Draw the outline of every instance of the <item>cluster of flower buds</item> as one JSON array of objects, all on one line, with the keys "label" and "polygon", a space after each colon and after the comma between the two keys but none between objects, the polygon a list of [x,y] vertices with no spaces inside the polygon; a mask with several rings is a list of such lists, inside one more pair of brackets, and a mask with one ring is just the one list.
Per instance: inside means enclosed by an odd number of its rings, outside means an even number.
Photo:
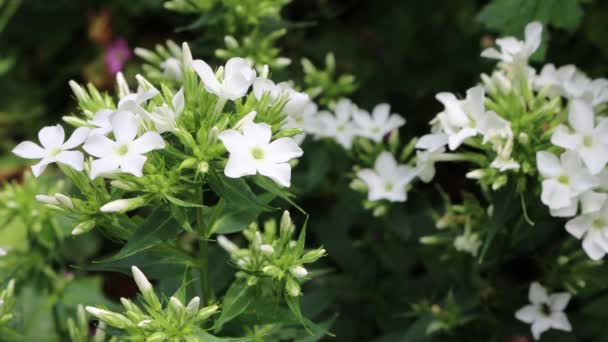
[{"label": "cluster of flower buds", "polygon": [[6,288],[0,291],[0,328],[7,325],[8,322],[14,318],[13,310],[15,306],[16,302],[14,294],[15,288],[15,280],[10,280]]},{"label": "cluster of flower buds", "polygon": [[200,341],[197,338],[198,326],[218,311],[219,305],[211,305],[200,309],[200,300],[197,296],[186,304],[181,300],[174,296],[169,299],[168,303],[162,303],[155,293],[152,285],[145,276],[137,267],[133,266],[132,271],[135,281],[140,291],[145,305],[143,309],[127,298],[121,298],[121,302],[125,310],[123,314],[95,307],[86,307],[87,312],[110,327],[124,331],[133,341],[150,341],[154,342],[178,340],[183,341]]},{"label": "cluster of flower buds", "polygon": [[218,244],[228,252],[235,265],[242,271],[236,275],[247,278],[247,284],[251,286],[257,284],[260,279],[270,278],[282,285],[287,295],[295,297],[301,295],[300,283],[309,276],[309,272],[303,265],[313,263],[325,255],[325,250],[320,248],[305,252],[304,248],[305,230],[301,232],[298,239],[294,241],[295,226],[292,221],[289,212],[285,211],[281,218],[278,231],[276,221],[272,220],[267,221],[261,233],[256,223],[250,225],[243,233],[249,244],[248,248],[240,248],[224,236],[218,236]]}]

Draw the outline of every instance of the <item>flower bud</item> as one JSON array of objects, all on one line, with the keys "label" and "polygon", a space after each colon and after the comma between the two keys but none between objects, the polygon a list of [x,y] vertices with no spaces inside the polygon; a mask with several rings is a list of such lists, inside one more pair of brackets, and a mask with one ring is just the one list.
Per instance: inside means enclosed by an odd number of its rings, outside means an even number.
[{"label": "flower bud", "polygon": [[7,251],[4,249],[0,247],[0,257],[6,256],[7,255]]},{"label": "flower bud", "polygon": [[230,35],[226,35],[224,38],[224,41],[226,45],[229,49],[235,49],[239,47],[239,43],[238,42],[234,37]]},{"label": "flower bud", "polygon": [[99,210],[104,213],[124,213],[128,211],[136,209],[145,205],[146,201],[144,197],[140,196],[141,197],[136,197],[128,199],[120,199],[112,201],[104,205]]},{"label": "flower bud", "polygon": [[274,249],[271,245],[267,244],[264,244],[260,246],[260,250],[263,254],[270,255],[274,253]]},{"label": "flower bud", "polygon": [[58,205],[60,204],[56,198],[57,197],[47,195],[39,194],[40,195],[35,195],[35,198],[38,202],[46,204]]},{"label": "flower bud", "polygon": [[151,324],[153,321],[149,319],[148,319],[140,321],[137,325],[137,327],[145,329],[151,327]]},{"label": "flower bud", "polygon": [[85,120],[72,116],[63,116],[62,119],[65,122],[75,127],[88,127],[89,125]]},{"label": "flower bud", "polygon": [[182,47],[182,65],[184,65],[184,67],[188,68],[190,67],[193,60],[192,54],[188,44],[187,42],[183,42]]},{"label": "flower bud", "polygon": [[170,299],[169,303],[172,309],[177,316],[180,316],[185,313],[185,308],[181,301],[175,297],[172,296]]},{"label": "flower bud", "polygon": [[105,322],[111,326],[121,329],[127,328],[132,326],[133,324],[129,319],[124,316],[120,314],[90,306],[87,306],[86,309],[87,312],[100,320]]},{"label": "flower bud", "polygon": [[250,263],[250,258],[248,257],[243,257],[237,261],[237,265],[242,268],[246,268]]},{"label": "flower bud", "polygon": [[209,165],[208,162],[204,161],[202,161],[198,164],[197,169],[198,171],[203,174],[207,173],[209,169]]},{"label": "flower bud", "polygon": [[290,214],[287,210],[285,210],[281,218],[280,222],[280,226],[281,234],[285,234],[291,236],[293,233],[295,227],[294,226],[291,219]]},{"label": "flower bud", "polygon": [[217,241],[220,247],[230,253],[233,252],[237,251],[239,249],[238,246],[231,241],[223,235],[218,235],[217,237]]},{"label": "flower bud", "polygon": [[54,196],[57,201],[64,207],[69,208],[67,209],[72,209],[74,208],[73,203],[71,199],[65,195],[60,193],[56,193]]},{"label": "flower bud", "polygon": [[188,304],[185,310],[188,317],[190,318],[194,317],[197,313],[199,309],[200,303],[200,298],[197,296],[198,297],[194,297]]},{"label": "flower bud", "polygon": [[89,101],[90,99],[89,95],[87,93],[79,84],[72,80],[69,80],[69,85],[72,90],[78,101]]},{"label": "flower bud", "polygon": [[199,311],[196,317],[196,320],[204,320],[216,313],[220,306],[216,305],[212,305],[199,310]]},{"label": "flower bud", "polygon": [[263,78],[268,78],[269,74],[269,68],[267,64],[264,64],[260,73],[260,77]]},{"label": "flower bud", "polygon": [[295,266],[291,268],[290,267],[290,272],[294,277],[298,278],[302,278],[308,275],[308,271],[304,267],[300,266]]},{"label": "flower bud", "polygon": [[145,341],[148,342],[159,342],[166,341],[168,337],[165,333],[161,332],[156,332],[148,337]]},{"label": "flower bud", "polygon": [[273,265],[269,265],[264,267],[263,266],[262,272],[270,276],[275,277],[281,277],[283,273],[279,268]]},{"label": "flower bud", "polygon": [[286,57],[277,57],[274,62],[274,66],[278,68],[282,68],[287,66],[291,64],[291,59]]},{"label": "flower bud", "polygon": [[521,132],[518,137],[518,142],[523,145],[527,145],[530,141],[530,139],[528,135],[526,133],[522,132]]},{"label": "flower bud", "polygon": [[442,244],[446,241],[438,236],[433,235],[429,236],[424,236],[419,239],[419,242],[422,244],[429,245],[433,245]]},{"label": "flower bud", "polygon": [[301,290],[299,284],[294,280],[290,278],[289,278],[286,283],[285,287],[286,291],[290,296],[295,297],[301,295]]},{"label": "flower bud", "polygon": [[499,189],[506,184],[508,180],[506,176],[507,175],[503,175],[499,177],[498,177],[492,185],[492,189],[494,190],[498,190]]},{"label": "flower bud", "polygon": [[301,259],[301,262],[306,263],[311,263],[316,261],[322,257],[326,255],[326,250],[322,248],[321,248],[307,252]]},{"label": "flower bud", "polygon": [[195,158],[188,158],[183,161],[180,164],[178,168],[178,170],[194,168],[198,160]]},{"label": "flower bud", "polygon": [[[125,97],[130,94],[130,91],[129,86],[122,72],[118,72],[116,75],[116,88],[119,99]],[[139,48],[134,49],[138,51]],[[142,50],[144,49],[139,49]]]},{"label": "flower bud", "polygon": [[160,309],[161,305],[159,300],[155,293],[151,284],[141,270],[135,266],[132,266],[132,272],[134,279],[144,298],[147,303],[154,309]]},{"label": "flower bud", "polygon": [[287,129],[283,129],[275,135],[275,138],[279,138],[286,137],[290,138],[298,135],[304,133],[303,129],[299,128],[285,128]]},{"label": "flower bud", "polygon": [[210,145],[214,144],[216,141],[219,134],[219,128],[216,126],[215,126],[211,128],[207,136],[207,143]]},{"label": "flower bud", "polygon": [[480,179],[484,177],[485,175],[485,171],[482,169],[477,169],[467,173],[465,177],[469,179]]},{"label": "flower bud", "polygon": [[136,184],[129,182],[118,180],[114,180],[110,182],[111,186],[116,188],[119,189],[127,191],[134,191],[138,190],[138,188]]},{"label": "flower bud", "polygon": [[96,224],[96,220],[91,219],[90,220],[84,221],[78,224],[72,231],[72,235],[79,235],[88,232],[94,228]]}]

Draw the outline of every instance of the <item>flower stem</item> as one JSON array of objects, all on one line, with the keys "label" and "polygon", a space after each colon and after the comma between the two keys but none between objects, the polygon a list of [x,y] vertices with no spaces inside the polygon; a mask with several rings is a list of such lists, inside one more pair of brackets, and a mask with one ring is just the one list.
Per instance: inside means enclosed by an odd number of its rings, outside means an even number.
[{"label": "flower stem", "polygon": [[[203,207],[196,207],[196,225],[199,237],[199,269],[200,279],[199,279],[201,288],[202,302],[203,306],[207,306],[211,301],[211,292],[209,278],[208,255],[208,234],[207,227],[204,222]],[[202,185],[197,191],[197,196],[202,204],[204,200],[204,195]]]}]

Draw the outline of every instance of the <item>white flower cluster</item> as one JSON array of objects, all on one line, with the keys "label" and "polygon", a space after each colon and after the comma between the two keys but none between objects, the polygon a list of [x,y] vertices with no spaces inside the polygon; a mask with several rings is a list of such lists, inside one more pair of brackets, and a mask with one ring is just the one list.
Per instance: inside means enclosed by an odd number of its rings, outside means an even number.
[{"label": "white flower cluster", "polygon": [[[91,156],[96,158],[91,163],[89,174],[91,179],[120,172],[128,173],[138,177],[142,175],[143,166],[148,158],[143,155],[153,150],[164,148],[165,144],[159,133],[148,129],[148,122],[154,122],[155,115],[145,110],[142,105],[151,98],[157,95],[158,91],[153,89],[124,96],[118,103],[117,109],[103,109],[97,112],[92,120],[88,122],[92,127],[81,127],[76,129],[66,142],[64,128],[60,125],[44,127],[40,130],[38,136],[41,146],[29,141],[22,142],[13,149],[13,153],[23,158],[41,160],[31,168],[34,175],[39,176],[49,164],[56,162],[68,166],[77,171],[82,171],[84,167],[84,156],[82,152],[75,149],[82,145],[82,149]],[[72,87],[80,87],[73,82]],[[175,98],[183,96],[178,93]],[[157,111],[160,107],[156,107],[153,112]]]}]

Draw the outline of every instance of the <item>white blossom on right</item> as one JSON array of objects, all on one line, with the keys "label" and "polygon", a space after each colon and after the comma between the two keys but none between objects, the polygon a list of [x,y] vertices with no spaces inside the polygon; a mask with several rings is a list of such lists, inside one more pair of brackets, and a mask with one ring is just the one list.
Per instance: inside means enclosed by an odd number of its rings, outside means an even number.
[{"label": "white blossom on right", "polygon": [[555,329],[570,332],[572,329],[570,322],[564,312],[572,295],[566,292],[548,294],[545,288],[537,282],[533,282],[530,286],[529,293],[529,299],[531,304],[524,306],[515,313],[515,317],[524,323],[531,324],[531,329],[534,339],[538,340],[542,333],[550,329]]}]

